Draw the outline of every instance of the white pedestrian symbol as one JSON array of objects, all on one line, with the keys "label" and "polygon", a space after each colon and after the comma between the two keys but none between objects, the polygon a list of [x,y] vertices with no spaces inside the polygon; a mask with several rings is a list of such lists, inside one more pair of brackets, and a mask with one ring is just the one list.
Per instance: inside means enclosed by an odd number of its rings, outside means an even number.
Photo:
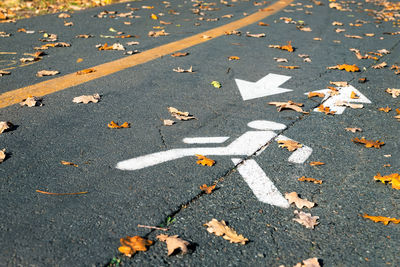
[{"label": "white pedestrian symbol", "polygon": [[[117,164],[116,168],[123,170],[137,170],[156,165],[169,161],[199,154],[206,156],[245,156],[258,155],[263,152],[268,145],[266,146],[272,139],[279,140],[292,140],[282,135],[277,136],[274,130],[284,130],[286,125],[270,121],[258,120],[247,123],[250,128],[256,129],[256,131],[247,131],[227,146],[223,147],[200,147],[171,149],[166,151],[158,152],[122,161]],[[235,165],[239,165],[237,169],[252,190],[256,197],[262,202],[281,207],[288,208],[289,204],[254,159],[245,159],[233,157],[231,159]],[[300,164],[305,162],[312,153],[312,148],[304,145],[292,153],[288,160],[290,162]],[[223,143],[230,137],[199,137],[197,138],[184,138],[183,142],[192,144],[197,143]]]}]

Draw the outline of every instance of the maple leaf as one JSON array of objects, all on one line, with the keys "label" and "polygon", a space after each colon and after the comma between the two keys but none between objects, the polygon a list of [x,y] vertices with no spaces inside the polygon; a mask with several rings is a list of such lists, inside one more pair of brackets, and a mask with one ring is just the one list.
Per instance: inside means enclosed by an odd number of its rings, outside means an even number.
[{"label": "maple leaf", "polygon": [[292,267],[320,267],[321,265],[319,263],[318,258],[314,257],[315,258],[310,258],[302,261],[302,263],[298,263]]},{"label": "maple leaf", "polygon": [[383,111],[383,112],[387,113],[392,110],[391,108],[387,106],[388,107],[383,108],[383,107],[378,108],[379,111]]},{"label": "maple leaf", "polygon": [[117,249],[126,256],[130,257],[136,253],[138,251],[147,251],[147,247],[152,245],[153,241],[145,239],[139,236],[135,236],[131,237],[129,236],[124,237],[126,238],[121,238],[119,242],[123,245]]},{"label": "maple leaf", "polygon": [[367,214],[363,214],[362,217],[372,220],[372,221],[377,223],[380,222],[384,224],[384,225],[388,225],[390,221],[391,222],[396,224],[400,223],[400,219],[393,218],[380,216],[371,216]]},{"label": "maple leaf", "polygon": [[386,62],[382,62],[382,63],[372,66],[372,68],[377,69],[381,69],[387,66],[387,63]]},{"label": "maple leaf", "polygon": [[393,98],[398,98],[396,97],[400,96],[400,89],[389,88],[385,90],[387,91],[386,92],[392,95]]},{"label": "maple leaf", "polygon": [[291,109],[297,112],[301,112],[302,113],[307,114],[310,112],[306,112],[302,110],[301,106],[303,106],[303,104],[301,103],[296,103],[292,101],[287,101],[289,102],[269,102],[268,104],[276,106],[279,113],[282,109]]},{"label": "maple leaf", "polygon": [[168,255],[169,256],[173,254],[175,250],[180,249],[182,253],[182,254],[186,254],[188,251],[188,250],[187,246],[191,244],[190,243],[178,237],[178,235],[170,236],[169,236],[165,234],[161,234],[157,236],[157,239],[163,242],[166,242],[167,245]]},{"label": "maple leaf", "polygon": [[290,205],[291,204],[294,203],[298,209],[303,209],[301,208],[306,207],[310,209],[316,204],[305,199],[301,199],[296,192],[292,192],[290,193],[285,193],[285,197],[288,201]]},{"label": "maple leaf", "polygon": [[316,221],[319,219],[319,216],[313,216],[309,213],[306,213],[302,211],[298,212],[300,211],[295,210],[294,213],[295,214],[299,217],[298,218],[294,218],[293,220],[303,225],[307,228],[312,229],[314,229],[315,226],[319,224],[320,223]]},{"label": "maple leaf", "polygon": [[113,128],[117,129],[124,128],[130,128],[130,124],[127,122],[122,123],[124,124],[119,125],[113,121],[111,121],[108,125],[107,123],[108,128]]},{"label": "maple leaf", "polygon": [[195,155],[197,158],[199,160],[195,162],[200,165],[200,164],[204,166],[213,166],[215,163],[215,161],[202,155],[197,154]]},{"label": "maple leaf", "polygon": [[235,230],[227,226],[224,220],[219,221],[215,219],[212,219],[212,220],[204,224],[204,226],[208,226],[207,231],[214,234],[218,236],[221,236],[226,240],[230,241],[230,243],[239,243],[243,245],[249,240],[242,235],[238,235]]},{"label": "maple leaf", "polygon": [[250,32],[246,32],[246,36],[248,37],[252,37],[257,38],[265,37],[266,35],[265,33],[255,34],[251,34]]},{"label": "maple leaf", "polygon": [[381,181],[382,183],[386,183],[387,182],[392,185],[392,188],[399,190],[400,190],[400,174],[398,173],[393,173],[389,175],[385,176],[381,176],[381,175],[379,172],[375,177],[374,175],[374,180]]},{"label": "maple leaf", "polygon": [[360,139],[359,138],[355,138],[350,141],[354,141],[352,142],[357,143],[363,144],[368,148],[373,148],[371,147],[380,148],[383,144],[384,146],[384,142],[380,142],[379,140],[374,141],[372,140],[366,140],[364,137]]},{"label": "maple leaf", "polygon": [[206,194],[211,194],[214,189],[215,189],[216,185],[208,186],[206,184],[202,184],[204,185],[200,186],[200,190],[204,191]]},{"label": "maple leaf", "polygon": [[332,67],[327,67],[327,69],[335,69],[344,70],[348,72],[358,72],[359,70],[359,69],[355,64],[351,65],[347,64],[340,64],[342,65],[330,66]]},{"label": "maple leaf", "polygon": [[279,140],[277,141],[280,145],[278,146],[282,148],[287,148],[288,151],[292,152],[303,146],[303,145],[295,141],[291,140]]},{"label": "maple leaf", "polygon": [[166,126],[172,126],[175,122],[176,121],[165,119],[167,120],[163,120],[163,125]]},{"label": "maple leaf", "polygon": [[25,105],[29,107],[40,106],[44,105],[41,103],[41,99],[34,96],[28,96],[28,98],[26,98],[23,102],[19,103],[21,106],[25,106]]},{"label": "maple leaf", "polygon": [[317,161],[313,161],[308,164],[311,166],[316,166],[325,165],[325,163]]},{"label": "maple leaf", "polygon": [[36,75],[38,77],[49,76],[53,76],[60,73],[59,71],[53,70],[55,71],[49,70],[40,70],[42,71],[38,71]]},{"label": "maple leaf", "polygon": [[76,97],[73,98],[73,102],[76,103],[81,103],[88,104],[90,102],[97,103],[100,99],[100,95],[98,94],[94,94],[92,95],[84,95]]},{"label": "maple leaf", "polygon": [[13,126],[13,124],[7,121],[0,121],[0,134],[4,132],[5,131],[11,130],[11,129]]},{"label": "maple leaf", "polygon": [[6,149],[5,148],[1,150],[0,151],[0,163],[1,163],[5,160],[6,156]]},{"label": "maple leaf", "polygon": [[172,114],[171,115],[179,120],[184,120],[184,121],[193,119],[197,119],[193,116],[189,116],[189,112],[184,112],[180,111],[177,109],[173,107],[168,107],[168,111]]},{"label": "maple leaf", "polygon": [[355,132],[360,131],[361,133],[362,129],[361,128],[353,127],[349,127],[345,128],[346,131],[350,131],[354,133],[357,133]]},{"label": "maple leaf", "polygon": [[59,162],[64,165],[68,165],[76,167],[78,167],[78,165],[74,163],[66,161],[61,160],[63,161]]},{"label": "maple leaf", "polygon": [[[76,72],[77,75],[81,75],[95,72],[96,70],[92,68],[88,68],[90,69],[86,69],[79,71]],[[81,62],[80,60],[79,62]]]},{"label": "maple leaf", "polygon": [[303,176],[299,178],[298,177],[298,181],[304,181],[311,182],[315,184],[322,184],[322,182],[324,181],[313,178],[310,178]]},{"label": "maple leaf", "polygon": [[324,93],[314,92],[309,92],[308,94],[308,98],[317,97],[321,97],[321,98],[325,97],[325,94]]},{"label": "maple leaf", "polygon": [[335,111],[331,111],[329,107],[325,107],[321,104],[321,105],[317,107],[319,108],[317,108],[319,112],[323,112],[324,113],[327,115],[333,115],[337,112]]},{"label": "maple leaf", "polygon": [[183,57],[189,55],[189,53],[187,52],[177,52],[170,55],[173,57]]}]

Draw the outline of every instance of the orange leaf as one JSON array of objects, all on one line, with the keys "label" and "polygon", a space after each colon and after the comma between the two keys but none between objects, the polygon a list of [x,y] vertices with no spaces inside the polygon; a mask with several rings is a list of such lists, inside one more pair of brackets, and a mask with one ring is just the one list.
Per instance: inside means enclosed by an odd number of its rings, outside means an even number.
[{"label": "orange leaf", "polygon": [[352,91],[350,95],[350,98],[353,99],[359,99],[359,95],[358,97],[354,91]]},{"label": "orange leaf", "polygon": [[314,161],[309,163],[310,166],[314,166],[325,165],[325,163],[317,161]]},{"label": "orange leaf", "polygon": [[228,58],[231,62],[231,60],[238,60],[241,58],[237,56],[231,56]]},{"label": "orange leaf", "polygon": [[78,165],[71,162],[65,161],[64,162],[62,159],[61,164],[66,165],[70,165],[76,167],[78,167]]},{"label": "orange leaf", "polygon": [[291,140],[279,140],[277,141],[280,145],[278,146],[282,148],[287,148],[288,151],[292,152],[303,146],[303,145],[295,141]]},{"label": "orange leaf", "polygon": [[324,181],[313,178],[308,178],[304,176],[303,176],[299,178],[298,177],[298,181],[304,181],[311,182],[317,184],[322,184],[322,182]]},{"label": "orange leaf", "polygon": [[145,239],[139,236],[135,236],[131,237],[129,236],[124,237],[126,238],[121,238],[120,241],[122,245],[122,246],[117,249],[126,256],[130,257],[138,251],[147,251],[147,247],[152,245],[153,241]]},{"label": "orange leaf", "polygon": [[200,165],[200,164],[204,166],[213,166],[215,163],[215,161],[206,157],[202,155],[196,154],[195,157],[196,155],[198,159],[199,160],[195,162]]},{"label": "orange leaf", "polygon": [[96,71],[95,69],[91,68],[87,69],[86,69],[76,72],[77,75],[81,75],[91,73]]},{"label": "orange leaf", "polygon": [[116,129],[123,128],[130,128],[130,124],[127,122],[125,122],[121,125],[119,125],[113,121],[111,121],[107,126],[110,128],[118,128]]},{"label": "orange leaf", "polygon": [[318,111],[325,113],[327,115],[333,115],[337,112],[335,111],[331,111],[329,107],[324,107],[323,105],[319,105],[321,106],[318,106]]},{"label": "orange leaf", "polygon": [[392,188],[399,190],[400,188],[400,174],[398,173],[393,173],[389,175],[385,176],[381,176],[379,172],[374,178],[375,180],[380,181],[383,183],[385,183],[387,182],[392,185]]},{"label": "orange leaf", "polygon": [[286,66],[280,65],[277,67],[288,69],[298,69],[301,67],[297,66]]},{"label": "orange leaf", "polygon": [[190,53],[186,52],[181,53],[183,52],[177,52],[170,55],[173,57],[181,57],[186,56]]},{"label": "orange leaf", "polygon": [[355,143],[365,144],[363,145],[368,148],[373,148],[371,147],[380,148],[383,144],[384,146],[384,142],[380,142],[379,140],[374,141],[372,140],[367,140],[364,138],[358,139],[360,138],[355,138],[351,140]]},{"label": "orange leaf", "polygon": [[313,92],[309,92],[308,97],[308,98],[317,97],[321,97],[321,98],[325,97],[325,94],[323,93]]},{"label": "orange leaf", "polygon": [[347,64],[343,64],[334,66],[330,67],[327,67],[327,69],[335,69],[344,70],[348,72],[358,72],[359,70],[359,69],[355,64],[351,65]]},{"label": "orange leaf", "polygon": [[391,108],[387,106],[388,107],[384,108],[382,107],[377,110],[382,111],[386,113],[387,113],[392,110],[391,109]]},{"label": "orange leaf", "polygon": [[259,22],[258,25],[261,26],[269,26],[269,24],[263,22]]},{"label": "orange leaf", "polygon": [[208,186],[206,184],[202,184],[204,185],[200,186],[200,190],[204,191],[206,194],[211,194],[214,189],[215,189],[216,185]]},{"label": "orange leaf", "polygon": [[158,16],[156,14],[152,13],[150,17],[152,18],[150,19],[157,20],[158,20]]},{"label": "orange leaf", "polygon": [[388,225],[390,221],[391,222],[396,224],[400,223],[400,219],[393,218],[380,216],[371,216],[367,214],[365,214],[361,216],[368,219],[369,219],[376,223],[381,222],[385,225]]}]

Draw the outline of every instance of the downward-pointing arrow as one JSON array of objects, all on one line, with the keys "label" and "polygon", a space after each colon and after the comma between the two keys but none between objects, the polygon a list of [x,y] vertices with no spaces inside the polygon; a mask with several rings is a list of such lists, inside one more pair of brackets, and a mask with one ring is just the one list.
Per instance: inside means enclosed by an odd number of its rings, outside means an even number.
[{"label": "downward-pointing arrow", "polygon": [[278,87],[287,81],[292,77],[288,76],[275,74],[270,73],[258,81],[256,82],[250,82],[238,79],[235,79],[237,85],[242,97],[244,101],[257,98],[288,92],[293,90],[289,89],[282,88]]}]

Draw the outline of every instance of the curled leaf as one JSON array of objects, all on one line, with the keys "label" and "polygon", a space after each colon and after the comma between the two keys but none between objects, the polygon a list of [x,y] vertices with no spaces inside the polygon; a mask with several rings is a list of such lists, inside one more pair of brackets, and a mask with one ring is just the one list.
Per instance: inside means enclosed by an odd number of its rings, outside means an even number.
[{"label": "curled leaf", "polygon": [[215,189],[216,185],[208,186],[205,184],[204,184],[200,186],[200,190],[201,190],[207,194],[211,194],[214,189]]},{"label": "curled leaf", "polygon": [[121,128],[130,128],[130,124],[127,122],[122,123],[124,124],[119,125],[113,121],[111,121],[108,125],[107,123],[108,128],[120,129]]},{"label": "curled leaf", "polygon": [[13,126],[13,124],[7,121],[0,121],[0,134],[8,130],[12,130],[11,129]]},{"label": "curled leaf", "polygon": [[1,163],[5,160],[6,156],[6,149],[4,148],[5,149],[1,149],[0,152],[0,163]]},{"label": "curled leaf", "polygon": [[350,141],[354,141],[352,142],[357,143],[363,144],[368,148],[373,148],[371,147],[380,148],[385,143],[378,140],[375,141],[371,140],[366,140],[364,137],[360,139],[359,138],[355,138]]},{"label": "curled leaf", "polygon": [[188,250],[187,246],[191,244],[190,243],[178,237],[178,235],[170,236],[169,236],[165,234],[159,234],[161,235],[157,235],[157,239],[167,244],[168,256],[172,255],[176,250],[180,249],[182,253],[182,254],[186,254],[188,251]]},{"label": "curled leaf", "polygon": [[53,76],[60,73],[59,71],[53,70],[55,71],[49,70],[40,70],[42,71],[38,71],[36,75],[38,77],[49,76]]},{"label": "curled leaf", "polygon": [[100,100],[100,96],[99,94],[95,94],[93,95],[84,95],[76,97],[73,98],[73,102],[76,103],[81,103],[88,104],[90,102],[96,103]]},{"label": "curled leaf", "polygon": [[76,72],[77,75],[82,75],[95,72],[96,70],[92,68],[88,68],[90,69],[86,69],[79,71]]},{"label": "curled leaf", "polygon": [[324,181],[313,178],[310,178],[303,176],[299,178],[298,177],[298,181],[304,181],[311,182],[315,184],[322,184],[322,182]]}]

